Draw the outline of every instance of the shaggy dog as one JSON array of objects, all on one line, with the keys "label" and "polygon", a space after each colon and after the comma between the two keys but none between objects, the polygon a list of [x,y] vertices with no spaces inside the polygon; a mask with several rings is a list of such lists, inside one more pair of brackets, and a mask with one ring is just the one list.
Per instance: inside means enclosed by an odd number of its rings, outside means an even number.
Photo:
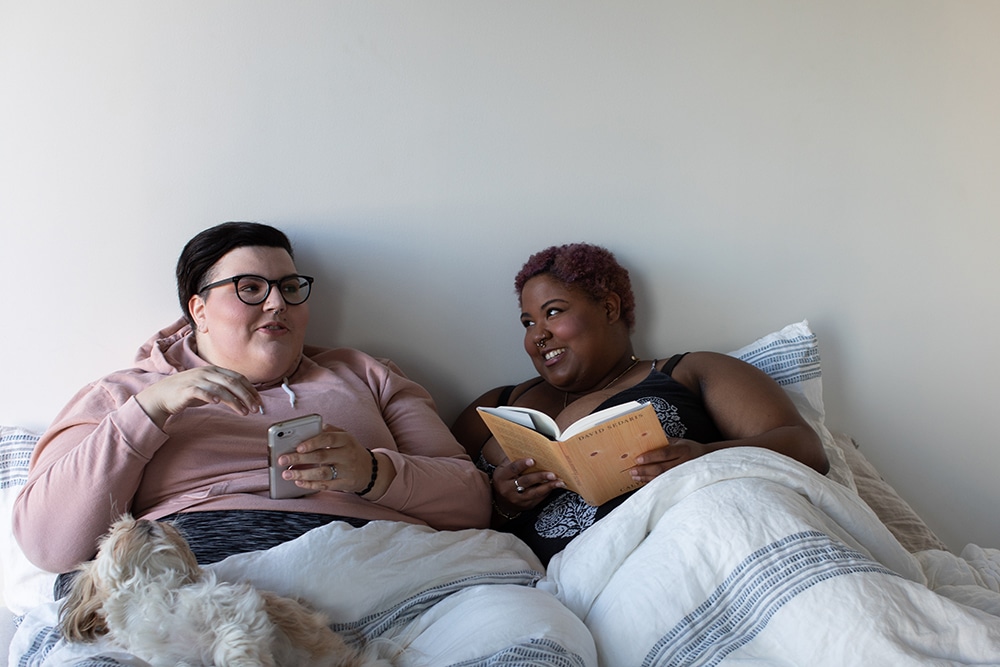
[{"label": "shaggy dog", "polygon": [[92,641],[105,634],[118,645],[155,666],[200,665],[261,667],[282,666],[374,667],[391,665],[387,661],[369,659],[345,644],[342,638],[328,627],[327,618],[294,600],[254,589],[251,585],[216,581],[214,573],[201,569],[182,534],[172,524],[123,517],[114,523],[101,544],[96,560],[83,564],[62,607],[60,627],[65,638],[75,641]]}]

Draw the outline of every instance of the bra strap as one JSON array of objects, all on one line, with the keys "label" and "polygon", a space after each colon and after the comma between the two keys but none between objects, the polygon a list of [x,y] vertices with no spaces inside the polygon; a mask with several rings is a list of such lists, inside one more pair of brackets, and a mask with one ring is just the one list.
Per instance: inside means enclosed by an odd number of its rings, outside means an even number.
[{"label": "bra strap", "polygon": [[502,392],[499,396],[497,400],[497,407],[505,406],[509,405],[510,398],[512,393],[515,388],[515,385],[509,385],[504,388]]}]

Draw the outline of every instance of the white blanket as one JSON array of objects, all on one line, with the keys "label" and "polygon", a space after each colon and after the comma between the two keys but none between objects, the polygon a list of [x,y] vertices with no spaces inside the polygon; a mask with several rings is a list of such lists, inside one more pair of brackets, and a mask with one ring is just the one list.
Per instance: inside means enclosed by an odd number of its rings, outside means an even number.
[{"label": "white blanket", "polygon": [[[842,667],[848,665],[1000,664],[1000,618],[983,610],[1000,610],[1000,551],[975,549],[978,563],[939,552],[924,555],[924,562],[938,564],[929,578],[919,560],[904,550],[857,495],[784,456],[751,447],[720,451],[665,473],[583,534],[552,560],[542,584],[584,619],[596,639],[600,664],[610,667],[648,665],[707,665],[737,663]],[[928,586],[943,587],[950,597],[935,594]]]},{"label": "white blanket", "polygon": [[[968,664],[1000,665],[1000,591],[1000,551],[968,547],[961,558],[942,552],[922,552],[918,558],[905,551],[856,494],[787,458],[763,450],[740,448],[716,452],[661,476],[583,534],[551,561],[546,577],[534,556],[514,537],[489,531],[438,532],[413,526],[377,521],[357,530],[336,522],[269,551],[234,556],[214,566],[225,580],[246,579],[265,589],[303,597],[325,611],[347,637],[388,638],[400,650],[399,665],[535,665],[620,667],[743,663],[804,666]],[[54,635],[56,606],[48,605],[27,614],[12,644],[10,665],[139,665],[107,644],[69,645]]]},{"label": "white blanket", "polygon": [[[335,628],[349,641],[385,639],[399,667],[458,665],[526,665],[572,667],[596,666],[594,643],[582,622],[551,596],[534,587],[544,570],[532,553],[516,537],[491,531],[438,532],[427,528],[391,522],[373,522],[357,529],[336,521],[267,551],[236,555],[210,567],[224,580],[247,580],[262,589],[303,598],[329,615]],[[71,644],[60,639],[54,628],[57,621],[57,603],[51,603],[26,614],[11,644],[10,665],[103,665],[141,665],[145,663],[120,653],[106,640],[91,645]]]}]

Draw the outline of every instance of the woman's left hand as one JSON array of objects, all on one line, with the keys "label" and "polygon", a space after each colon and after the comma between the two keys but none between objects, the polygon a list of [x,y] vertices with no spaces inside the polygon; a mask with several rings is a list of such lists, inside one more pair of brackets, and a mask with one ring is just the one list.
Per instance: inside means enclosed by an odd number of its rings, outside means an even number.
[{"label": "woman's left hand", "polygon": [[698,458],[713,450],[707,445],[691,440],[679,438],[668,438],[669,446],[648,451],[636,458],[636,465],[630,471],[633,480],[638,482],[647,483],[659,475],[683,463]]},{"label": "woman's left hand", "polygon": [[[321,434],[300,443],[294,452],[280,456],[277,463],[286,469],[281,473],[285,480],[294,480],[300,488],[352,492],[360,492],[369,486],[373,472],[372,456],[380,456],[374,453],[370,454],[350,433],[327,424]],[[386,477],[394,476],[394,469],[386,457],[380,457],[376,486],[383,490],[389,485]],[[379,494],[373,487],[371,495],[377,498]]]},{"label": "woman's left hand", "polygon": [[529,510],[540,502],[554,490],[566,486],[554,473],[546,471],[526,472],[536,464],[532,459],[521,459],[513,461],[506,461],[494,470],[492,481],[494,500],[504,511],[521,512]]}]

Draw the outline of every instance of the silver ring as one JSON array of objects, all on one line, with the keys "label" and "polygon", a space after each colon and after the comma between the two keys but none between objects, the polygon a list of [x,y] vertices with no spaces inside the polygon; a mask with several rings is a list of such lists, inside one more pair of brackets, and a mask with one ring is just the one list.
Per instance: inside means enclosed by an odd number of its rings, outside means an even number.
[{"label": "silver ring", "polygon": [[515,482],[515,488],[517,493],[519,494],[523,494],[526,489],[520,485],[519,481],[519,477],[514,480]]},{"label": "silver ring", "polygon": [[328,466],[330,470],[330,475],[329,481],[331,481],[336,480],[338,476],[338,472],[335,466],[331,464],[328,465]]}]

